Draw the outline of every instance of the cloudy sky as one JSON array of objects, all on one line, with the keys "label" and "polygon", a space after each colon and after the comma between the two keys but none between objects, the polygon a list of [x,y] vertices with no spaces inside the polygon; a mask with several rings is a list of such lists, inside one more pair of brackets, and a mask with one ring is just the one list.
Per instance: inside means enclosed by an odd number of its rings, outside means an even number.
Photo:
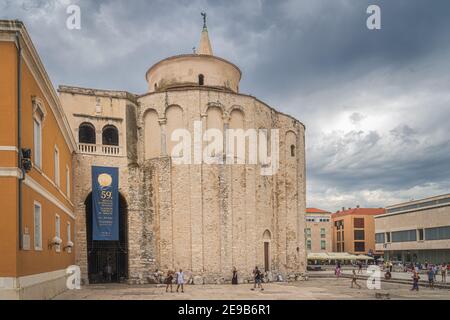
[{"label": "cloudy sky", "polygon": [[[162,0],[146,1],[0,0],[0,19],[23,19],[55,86],[62,84],[145,93],[146,89],[144,75],[149,66],[161,59],[175,54],[188,53],[198,44],[202,24],[200,12],[206,10],[210,19],[208,25],[215,54],[236,63],[243,71],[241,91],[258,97],[272,106],[297,118],[307,126],[307,189],[308,205],[334,211],[342,207],[368,206],[381,207],[391,204],[450,192],[450,0],[277,0],[215,1],[197,0],[175,1]],[[81,7],[81,30],[67,30],[66,25],[66,7],[72,3]],[[366,26],[367,8],[371,3],[381,6],[381,30],[368,30]]]}]

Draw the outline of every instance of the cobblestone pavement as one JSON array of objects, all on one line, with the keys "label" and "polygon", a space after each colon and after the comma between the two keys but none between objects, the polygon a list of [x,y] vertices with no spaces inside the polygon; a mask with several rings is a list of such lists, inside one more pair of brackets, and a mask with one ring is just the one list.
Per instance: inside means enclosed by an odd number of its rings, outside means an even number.
[{"label": "cobblestone pavement", "polygon": [[264,284],[265,291],[251,291],[252,285],[248,284],[236,286],[228,285],[215,285],[185,286],[185,293],[165,293],[165,287],[153,285],[139,286],[117,285],[93,285],[84,287],[80,290],[68,291],[54,299],[59,300],[184,300],[344,300],[359,299],[363,300],[376,299],[376,292],[389,295],[391,299],[419,299],[450,300],[450,290],[444,289],[438,289],[432,290],[421,285],[420,292],[411,292],[409,285],[389,283],[382,283],[382,288],[378,292],[367,289],[363,280],[358,281],[363,289],[350,289],[351,279],[311,279],[307,281],[290,283],[276,283]]}]

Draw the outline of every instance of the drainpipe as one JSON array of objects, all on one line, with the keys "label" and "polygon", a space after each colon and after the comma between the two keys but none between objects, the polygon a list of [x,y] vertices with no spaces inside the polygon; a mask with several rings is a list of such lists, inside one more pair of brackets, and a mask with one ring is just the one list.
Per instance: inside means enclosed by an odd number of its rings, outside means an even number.
[{"label": "drainpipe", "polygon": [[21,95],[22,87],[22,78],[21,80],[22,66],[21,60],[22,54],[22,48],[20,42],[20,33],[16,31],[17,57],[17,117],[17,132],[18,136],[17,140],[18,154],[18,168],[23,172],[19,178],[18,183],[18,224],[19,246],[19,250],[23,250],[23,244],[22,229],[23,221],[22,188],[22,183],[25,178],[25,172],[22,166],[22,125],[21,121],[22,105],[22,99]]}]

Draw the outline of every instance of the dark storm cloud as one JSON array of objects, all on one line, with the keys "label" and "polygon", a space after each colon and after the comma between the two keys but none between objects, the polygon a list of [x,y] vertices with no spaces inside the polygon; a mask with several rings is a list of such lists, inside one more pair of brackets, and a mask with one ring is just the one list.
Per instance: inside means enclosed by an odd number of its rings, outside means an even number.
[{"label": "dark storm cloud", "polygon": [[[361,205],[382,206],[399,201],[448,192],[450,187],[450,148],[448,135],[450,119],[450,1],[398,0],[373,1],[362,0],[208,1],[204,0],[180,1],[134,1],[0,0],[0,18],[24,20],[54,83],[123,90],[139,93],[146,91],[144,75],[148,67],[167,56],[189,52],[198,44],[201,28],[200,11],[207,10],[209,18],[209,29],[215,54],[236,63],[243,71],[241,90],[259,97],[275,107],[296,117],[307,125],[308,205],[334,210],[339,207]],[[66,8],[69,3],[79,4],[82,11],[82,30],[70,31],[65,28]],[[379,4],[382,15],[382,30],[371,31],[366,28],[367,8],[371,4]]]}]

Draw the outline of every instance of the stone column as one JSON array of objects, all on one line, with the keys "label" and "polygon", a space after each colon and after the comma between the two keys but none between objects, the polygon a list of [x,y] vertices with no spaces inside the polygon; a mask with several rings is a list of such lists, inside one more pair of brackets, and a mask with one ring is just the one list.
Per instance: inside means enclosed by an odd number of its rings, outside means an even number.
[{"label": "stone column", "polygon": [[96,125],[96,144],[97,152],[101,152],[101,147],[99,148],[98,146],[103,144],[103,133],[102,128],[98,128],[99,124],[98,122]]},{"label": "stone column", "polygon": [[[196,275],[202,275],[205,267],[204,262],[204,246],[209,244],[204,244],[204,226],[203,219],[204,221],[203,202],[203,192],[202,188],[203,184],[203,154],[202,152],[201,156],[200,162],[197,162],[190,166],[191,188],[191,226],[192,246],[191,250],[192,254],[191,256],[192,260],[192,272]],[[201,114],[202,130],[206,127],[207,114]],[[203,136],[201,137],[202,149],[203,152]]]},{"label": "stone column", "polygon": [[[224,163],[223,165],[219,165],[219,195],[221,220],[220,218],[221,226],[221,270],[222,276],[228,276],[232,267],[232,248],[233,244],[232,233],[232,213],[231,184],[231,168]],[[225,114],[223,118],[224,125],[223,128],[223,150],[222,159],[226,161],[226,133],[229,128],[229,117]]]},{"label": "stone column", "polygon": [[224,126],[223,129],[223,156],[224,164],[226,164],[226,160],[228,155],[227,152],[228,131],[230,127],[230,117],[226,114],[224,114],[223,119]]}]

